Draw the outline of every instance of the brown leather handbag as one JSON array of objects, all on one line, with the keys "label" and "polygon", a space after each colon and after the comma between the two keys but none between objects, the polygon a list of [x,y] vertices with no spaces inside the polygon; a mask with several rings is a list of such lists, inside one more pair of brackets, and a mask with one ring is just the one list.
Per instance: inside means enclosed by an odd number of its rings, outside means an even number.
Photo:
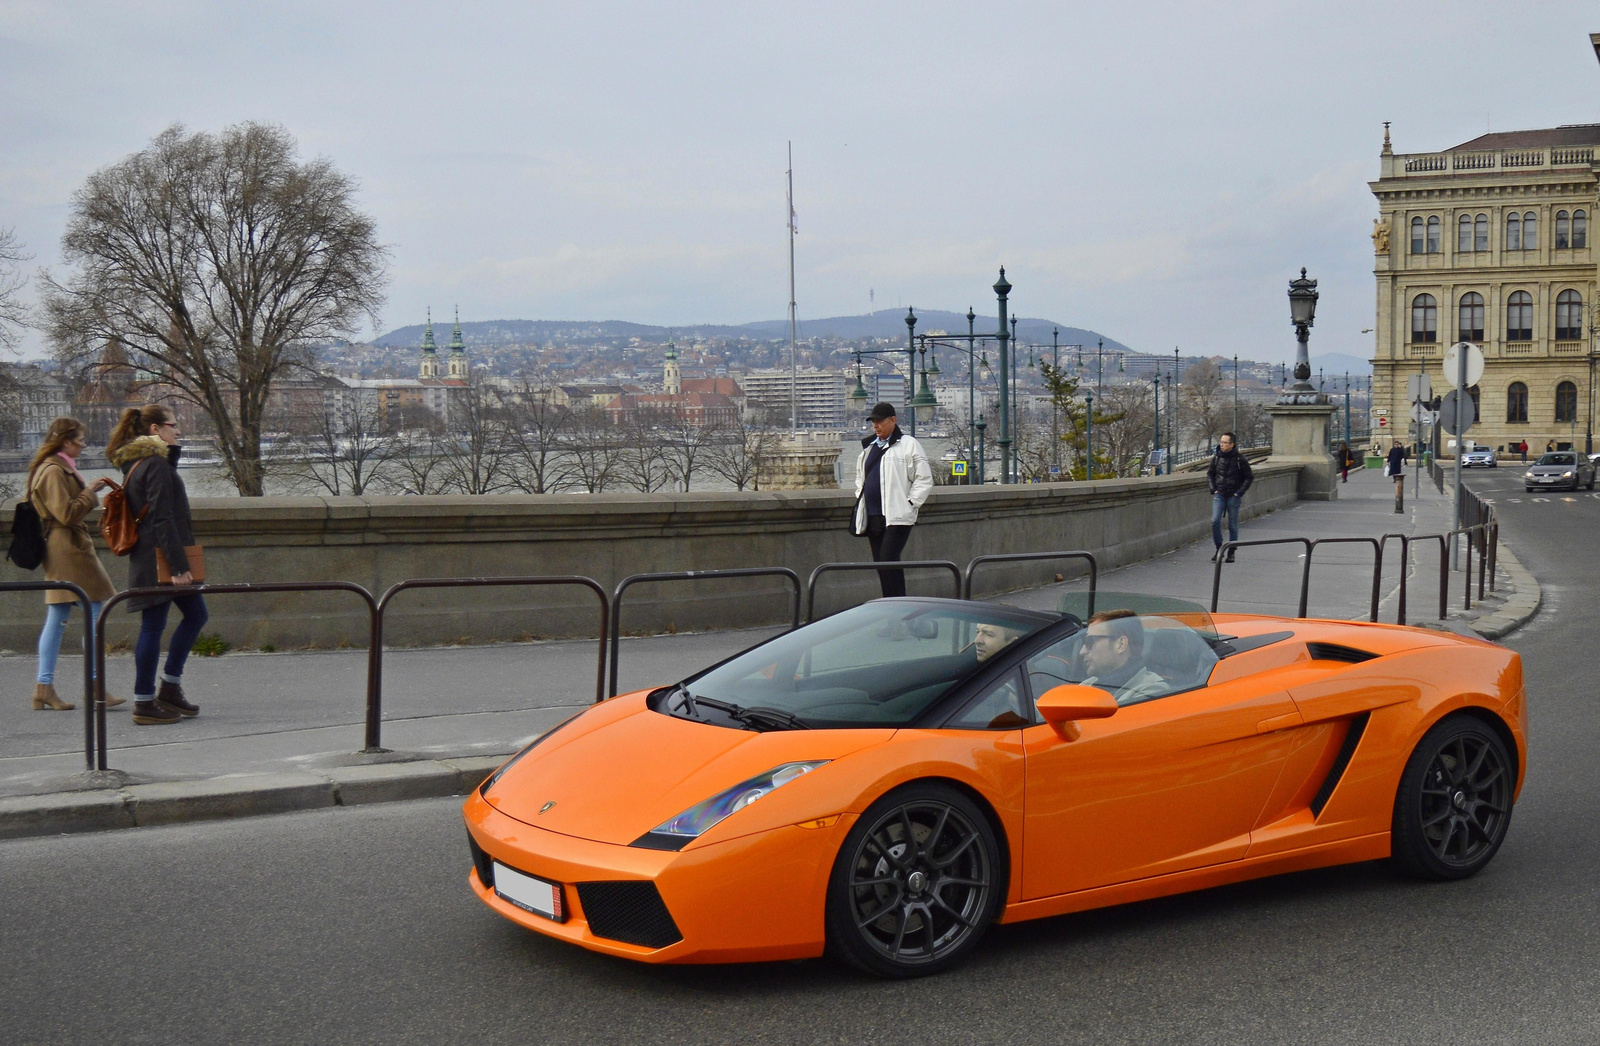
[{"label": "brown leather handbag", "polygon": [[[203,546],[184,546],[184,552],[188,562],[193,584],[202,584],[205,579],[205,568]],[[163,551],[158,548],[156,554],[157,584],[172,584],[172,574],[168,560]]]}]

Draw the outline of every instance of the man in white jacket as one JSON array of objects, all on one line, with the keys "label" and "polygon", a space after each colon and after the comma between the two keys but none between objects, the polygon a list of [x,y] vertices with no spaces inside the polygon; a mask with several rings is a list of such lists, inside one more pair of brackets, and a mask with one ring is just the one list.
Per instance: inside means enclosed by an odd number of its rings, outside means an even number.
[{"label": "man in white jacket", "polygon": [[[898,562],[920,509],[933,489],[932,471],[920,442],[898,429],[894,406],[882,401],[873,407],[869,417],[875,436],[862,439],[863,447],[856,470],[856,500],[853,534],[868,536],[875,562]],[[903,596],[906,592],[903,570],[879,570],[880,581],[884,597]]]}]

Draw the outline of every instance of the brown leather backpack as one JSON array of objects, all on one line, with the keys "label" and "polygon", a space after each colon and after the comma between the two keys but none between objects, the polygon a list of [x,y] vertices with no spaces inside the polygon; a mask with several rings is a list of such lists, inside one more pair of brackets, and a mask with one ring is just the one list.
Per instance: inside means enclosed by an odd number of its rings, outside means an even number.
[{"label": "brown leather backpack", "polygon": [[[138,527],[149,510],[148,503],[135,518],[129,507],[124,488],[113,481],[109,481],[112,489],[105,497],[100,527],[101,533],[113,554],[120,557],[128,555],[137,544],[139,537]],[[130,480],[138,465],[125,477]]]}]

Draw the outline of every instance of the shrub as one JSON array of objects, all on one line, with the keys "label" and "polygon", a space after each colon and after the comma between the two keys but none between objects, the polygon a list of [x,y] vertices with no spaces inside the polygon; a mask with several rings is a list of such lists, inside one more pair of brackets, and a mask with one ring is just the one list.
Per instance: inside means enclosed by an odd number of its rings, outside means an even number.
[{"label": "shrub", "polygon": [[192,648],[192,653],[199,656],[208,657],[216,657],[221,656],[232,649],[232,644],[222,637],[214,633],[208,633],[202,632],[197,638]]}]

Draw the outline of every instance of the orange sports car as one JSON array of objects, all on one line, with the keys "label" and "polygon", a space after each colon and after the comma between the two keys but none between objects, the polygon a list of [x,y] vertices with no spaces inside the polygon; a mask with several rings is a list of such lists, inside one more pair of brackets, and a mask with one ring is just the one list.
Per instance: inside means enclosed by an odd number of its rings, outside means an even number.
[{"label": "orange sports car", "polygon": [[830,955],[876,975],[908,977],[945,968],[972,950],[991,923],[1045,917],[1302,869],[1383,858],[1424,879],[1461,879],[1485,867],[1504,839],[1525,769],[1526,699],[1519,655],[1490,643],[1411,627],[1208,613],[1168,602],[1080,617],[956,599],[880,599],[776,637],[680,682],[607,700],[548,732],[490,776],[464,806],[474,865],[469,882],[487,906],[522,926],[599,952],[650,962],[728,962]]}]

